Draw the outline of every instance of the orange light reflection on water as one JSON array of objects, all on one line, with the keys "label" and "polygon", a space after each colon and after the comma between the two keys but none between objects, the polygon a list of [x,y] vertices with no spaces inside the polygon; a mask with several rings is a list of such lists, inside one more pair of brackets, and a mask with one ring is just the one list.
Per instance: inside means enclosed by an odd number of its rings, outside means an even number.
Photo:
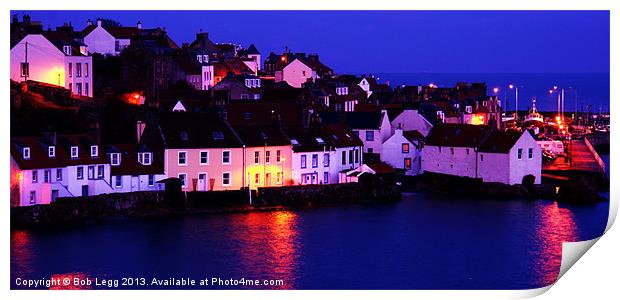
[{"label": "orange light reflection on water", "polygon": [[252,213],[245,215],[243,221],[247,231],[241,235],[239,242],[242,243],[240,257],[243,270],[256,270],[251,274],[247,274],[251,279],[270,280],[284,280],[284,286],[272,286],[264,288],[279,289],[293,289],[295,286],[296,273],[299,262],[299,251],[297,222],[298,217],[295,212],[287,211],[278,211],[269,213]]},{"label": "orange light reflection on water", "polygon": [[557,202],[543,204],[539,216],[539,223],[535,234],[540,247],[536,253],[538,257],[534,262],[540,273],[540,286],[545,286],[555,282],[559,273],[562,257],[562,242],[569,242],[577,240],[576,226],[573,213],[569,209],[558,207]]}]

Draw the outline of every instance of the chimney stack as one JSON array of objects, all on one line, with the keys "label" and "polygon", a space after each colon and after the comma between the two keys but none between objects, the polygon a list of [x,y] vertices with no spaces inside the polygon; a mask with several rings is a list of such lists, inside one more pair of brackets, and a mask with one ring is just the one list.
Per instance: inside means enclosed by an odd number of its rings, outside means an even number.
[{"label": "chimney stack", "polygon": [[138,144],[140,142],[142,133],[143,133],[146,126],[147,125],[143,122],[139,120],[137,122],[137,140]]},{"label": "chimney stack", "polygon": [[86,26],[90,26],[94,24],[93,23],[91,19],[88,19],[86,23],[88,25]]},{"label": "chimney stack", "polygon": [[97,26],[100,27],[102,26],[102,19],[98,18],[97,21]]},{"label": "chimney stack", "polygon": [[137,27],[138,29],[142,29],[142,25],[141,21],[138,21],[137,23]]}]

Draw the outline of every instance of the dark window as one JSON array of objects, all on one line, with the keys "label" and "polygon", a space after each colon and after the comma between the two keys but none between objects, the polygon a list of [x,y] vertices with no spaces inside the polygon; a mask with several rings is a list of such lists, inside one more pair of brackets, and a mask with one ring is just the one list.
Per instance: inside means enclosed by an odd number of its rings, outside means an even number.
[{"label": "dark window", "polygon": [[330,161],[329,155],[330,154],[326,153],[322,156],[324,156],[324,167],[329,167],[329,159]]},{"label": "dark window", "polygon": [[206,151],[201,151],[200,154],[200,163],[203,164],[207,164],[208,162],[208,152]]},{"label": "dark window", "polygon": [[314,168],[318,167],[318,154],[313,154],[312,157],[312,167]]},{"label": "dark window", "polygon": [[528,159],[532,159],[533,157],[533,148],[529,148],[528,151]]},{"label": "dark window", "polygon": [[374,131],[366,131],[366,141],[374,141]]},{"label": "dark window", "polygon": [[341,163],[342,165],[346,165],[346,151],[342,151],[341,154]]},{"label": "dark window", "polygon": [[80,63],[76,63],[76,77],[81,77],[82,75],[82,64]]},{"label": "dark window", "polygon": [[77,172],[76,172],[77,174],[76,175],[77,179],[81,179],[80,180],[84,178],[83,169],[83,167],[77,167]]},{"label": "dark window", "polygon": [[301,162],[300,160],[301,167],[302,169],[306,168],[306,155],[301,155]]},{"label": "dark window", "polygon": [[154,175],[150,174],[152,175],[148,175],[148,184],[149,186],[153,186],[154,185],[154,181],[155,179]]}]

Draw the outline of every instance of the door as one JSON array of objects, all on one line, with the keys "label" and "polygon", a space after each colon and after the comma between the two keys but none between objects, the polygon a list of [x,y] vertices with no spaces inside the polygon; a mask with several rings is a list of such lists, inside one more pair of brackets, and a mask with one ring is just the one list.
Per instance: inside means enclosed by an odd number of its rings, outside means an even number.
[{"label": "door", "polygon": [[271,186],[271,173],[266,173],[265,176],[265,186]]},{"label": "door", "polygon": [[205,173],[200,173],[198,176],[197,190],[200,191],[207,191],[207,174]]},{"label": "door", "polygon": [[88,185],[83,185],[82,188],[82,196],[88,196],[89,194],[89,189]]},{"label": "door", "polygon": [[59,191],[57,190],[52,190],[51,193],[51,202],[53,202],[57,199],[59,195]]}]

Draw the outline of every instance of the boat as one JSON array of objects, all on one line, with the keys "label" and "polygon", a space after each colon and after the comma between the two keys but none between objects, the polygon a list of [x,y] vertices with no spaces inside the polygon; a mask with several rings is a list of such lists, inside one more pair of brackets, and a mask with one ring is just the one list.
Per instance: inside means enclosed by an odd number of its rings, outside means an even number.
[{"label": "boat", "polygon": [[531,125],[533,126],[537,126],[544,125],[544,119],[542,115],[537,111],[536,106],[536,99],[535,96],[532,100],[532,106],[524,120],[524,122],[527,126]]}]

